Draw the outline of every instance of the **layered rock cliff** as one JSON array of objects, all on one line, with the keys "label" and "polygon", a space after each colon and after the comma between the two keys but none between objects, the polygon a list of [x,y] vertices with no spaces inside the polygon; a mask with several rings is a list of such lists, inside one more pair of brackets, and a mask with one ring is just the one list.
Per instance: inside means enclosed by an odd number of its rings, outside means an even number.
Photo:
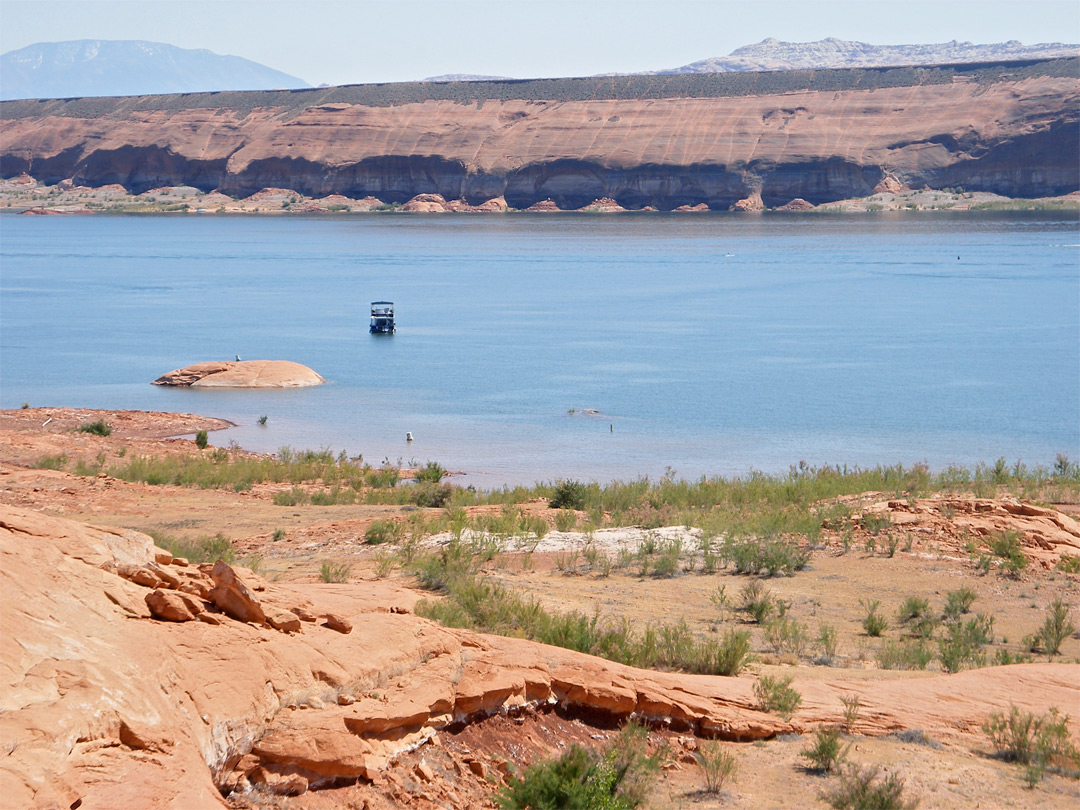
[{"label": "layered rock cliff", "polygon": [[519,209],[550,199],[562,208],[580,208],[605,197],[628,209],[705,205],[725,209],[756,194],[770,208],[801,198],[815,204],[870,194],[885,177],[914,188],[958,187],[1019,197],[1060,195],[1080,189],[1080,59],[1061,59],[1022,63],[741,74],[618,77],[474,83],[373,85],[310,90],[6,102],[0,106],[0,173],[7,178],[24,172],[52,184],[69,178],[82,185],[120,184],[132,191],[183,184],[243,197],[266,187],[291,189],[309,196],[341,195],[402,203],[425,192],[477,204],[498,197]]}]

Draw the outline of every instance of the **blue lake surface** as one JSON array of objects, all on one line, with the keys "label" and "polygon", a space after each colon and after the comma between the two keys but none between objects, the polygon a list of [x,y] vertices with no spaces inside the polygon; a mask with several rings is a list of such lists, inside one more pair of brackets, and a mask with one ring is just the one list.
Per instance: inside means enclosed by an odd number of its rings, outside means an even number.
[{"label": "blue lake surface", "polygon": [[[113,216],[0,218],[0,403],[197,412],[233,420],[239,427],[212,435],[212,442],[269,451],[282,447],[344,449],[371,462],[437,460],[483,488],[564,477],[601,481],[663,475],[669,466],[681,477],[787,471],[790,464],[975,464],[999,457],[1049,466],[1059,451],[1080,458],[1080,228],[1074,214],[876,214],[872,215],[370,216],[337,217]],[[179,366],[236,356],[289,360],[312,366],[329,385],[285,391],[198,391],[151,386],[152,379]],[[379,298],[396,302],[399,332],[389,337],[368,335],[368,303]]]}]

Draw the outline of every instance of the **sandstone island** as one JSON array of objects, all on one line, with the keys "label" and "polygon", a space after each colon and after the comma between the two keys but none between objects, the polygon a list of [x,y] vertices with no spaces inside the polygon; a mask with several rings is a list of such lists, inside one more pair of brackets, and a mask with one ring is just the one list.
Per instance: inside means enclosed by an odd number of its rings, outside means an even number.
[{"label": "sandstone island", "polygon": [[405,470],[319,452],[259,455],[234,446],[202,449],[185,436],[230,424],[194,415],[26,407],[0,413],[0,577],[2,583],[0,793],[9,807],[268,808],[487,808],[544,763],[621,761],[629,768],[612,787],[622,807],[823,807],[858,779],[905,802],[967,810],[992,806],[1076,807],[1079,674],[1075,605],[1080,572],[1080,466],[1060,456],[1052,469],[998,466],[933,474],[922,466],[849,472],[824,467],[747,480],[595,486],[569,480],[488,494],[456,486],[437,462]]},{"label": "sandstone island", "polygon": [[208,362],[195,364],[168,372],[153,381],[153,385],[199,388],[289,388],[321,385],[326,381],[310,368],[295,362],[262,360],[246,361],[232,361]]},{"label": "sandstone island", "polygon": [[852,208],[843,201],[874,197],[856,208],[975,208],[1048,199],[1076,208],[1080,181],[1080,58],[1056,59],[940,66],[530,80],[362,85],[290,91],[196,93],[130,97],[9,101],[0,103],[0,169],[7,206],[35,210],[86,210],[285,211],[542,212],[573,210],[605,212]]}]

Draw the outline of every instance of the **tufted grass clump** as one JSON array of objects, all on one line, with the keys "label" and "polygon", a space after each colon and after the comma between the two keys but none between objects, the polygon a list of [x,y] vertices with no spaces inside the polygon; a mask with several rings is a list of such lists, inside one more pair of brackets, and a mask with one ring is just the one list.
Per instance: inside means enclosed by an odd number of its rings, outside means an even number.
[{"label": "tufted grass clump", "polygon": [[403,524],[397,521],[387,520],[375,520],[366,530],[364,536],[364,543],[368,545],[377,545],[400,542],[404,535],[405,528]]}]

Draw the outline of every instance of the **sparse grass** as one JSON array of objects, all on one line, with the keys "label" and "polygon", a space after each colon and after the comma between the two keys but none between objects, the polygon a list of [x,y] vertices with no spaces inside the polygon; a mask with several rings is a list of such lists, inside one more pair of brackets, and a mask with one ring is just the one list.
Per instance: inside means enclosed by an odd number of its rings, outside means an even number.
[{"label": "sparse grass", "polygon": [[858,720],[859,713],[861,706],[860,698],[854,694],[840,696],[843,707],[844,727],[849,734],[854,733],[855,726]]},{"label": "sparse grass", "polygon": [[880,668],[888,670],[925,670],[933,658],[933,652],[923,640],[896,641],[890,640],[884,643],[878,653],[878,661]]},{"label": "sparse grass", "polygon": [[336,563],[329,561],[323,561],[320,567],[320,577],[323,582],[328,583],[342,583],[347,582],[351,572],[351,566],[343,563]]},{"label": "sparse grass", "polygon": [[569,509],[562,509],[555,515],[555,522],[557,530],[564,533],[572,531],[576,527],[578,518],[576,512]]},{"label": "sparse grass", "polygon": [[34,466],[39,469],[56,470],[62,470],[68,464],[68,457],[64,454],[49,456],[44,456],[40,458],[35,462]]},{"label": "sparse grass", "polygon": [[404,535],[404,525],[398,521],[384,520],[376,520],[368,527],[364,535],[364,544],[375,545],[400,542]]},{"label": "sparse grass", "polygon": [[944,619],[948,622],[952,622],[958,620],[961,615],[968,613],[972,605],[977,598],[977,595],[972,589],[965,587],[956,590],[947,592],[946,597],[946,601],[943,612]]}]

